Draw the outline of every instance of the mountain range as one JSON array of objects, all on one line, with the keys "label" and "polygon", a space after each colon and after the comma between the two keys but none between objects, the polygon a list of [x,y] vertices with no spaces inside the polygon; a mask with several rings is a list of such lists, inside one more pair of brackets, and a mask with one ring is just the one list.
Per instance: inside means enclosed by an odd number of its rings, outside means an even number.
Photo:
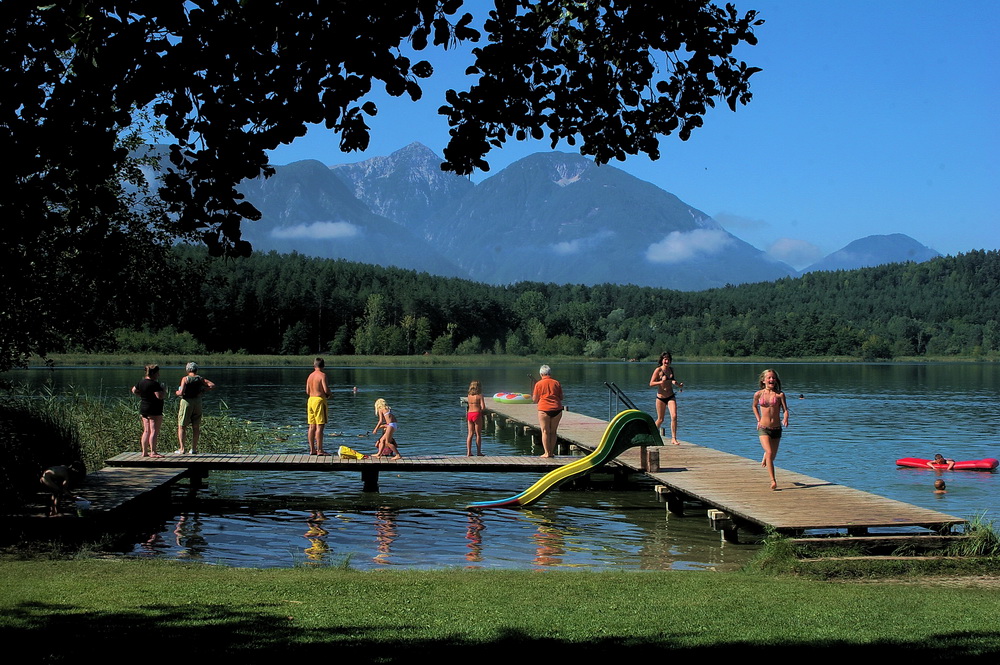
[{"label": "mountain range", "polygon": [[849,270],[864,267],[871,267],[884,264],[909,261],[920,263],[941,256],[938,252],[923,245],[909,236],[899,233],[886,235],[874,235],[854,241],[837,251],[804,269],[802,273],[817,271]]},{"label": "mountain range", "polygon": [[[663,190],[609,165],[598,166],[580,155],[557,152],[537,153],[518,161],[480,183],[440,170],[441,158],[422,144],[414,143],[387,156],[328,167],[313,159],[276,167],[272,178],[247,181],[239,189],[262,213],[261,221],[244,223],[244,235],[258,252],[273,250],[393,266],[500,285],[523,281],[588,284],[617,283],[687,290],[698,290],[746,282],[768,281],[801,274],[728,232],[709,216]],[[939,255],[904,235],[860,239],[803,271],[850,268],[907,260],[921,261]]]}]

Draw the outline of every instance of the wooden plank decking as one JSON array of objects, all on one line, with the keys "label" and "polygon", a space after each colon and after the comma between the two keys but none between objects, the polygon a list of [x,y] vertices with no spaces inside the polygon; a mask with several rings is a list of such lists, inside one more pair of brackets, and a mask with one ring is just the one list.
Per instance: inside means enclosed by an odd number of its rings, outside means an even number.
[{"label": "wooden plank decking", "polygon": [[75,491],[86,498],[90,503],[90,510],[97,512],[105,512],[119,509],[149,493],[154,492],[177,481],[184,476],[184,472],[170,469],[126,469],[105,467],[98,471],[89,473],[86,477],[85,485]]},{"label": "wooden plank decking", "polygon": [[[781,532],[794,533],[806,530],[846,530],[850,533],[866,533],[869,527],[918,527],[941,530],[966,522],[960,518],[776,467],[779,491],[772,491],[766,474],[758,461],[682,441],[680,446],[667,445],[651,448],[659,453],[659,468],[643,472],[666,487],[668,507],[675,511],[683,511],[683,499],[697,500],[720,511],[739,522],[762,528],[771,527]],[[559,426],[558,437],[588,450],[599,444],[606,422],[571,412],[565,412]],[[498,416],[530,426],[538,422],[534,405],[508,404],[488,400],[489,409]],[[640,451],[632,448],[617,458],[618,462],[636,471],[641,471]]]},{"label": "wooden plank decking", "polygon": [[108,466],[156,469],[227,470],[359,471],[378,472],[383,471],[462,472],[510,472],[545,473],[572,461],[572,457],[545,459],[534,456],[493,456],[475,457],[438,455],[408,456],[396,461],[389,458],[343,459],[335,455],[325,457],[302,454],[265,454],[259,455],[225,454],[171,455],[154,459],[141,456],[139,452],[121,453],[107,461]]}]

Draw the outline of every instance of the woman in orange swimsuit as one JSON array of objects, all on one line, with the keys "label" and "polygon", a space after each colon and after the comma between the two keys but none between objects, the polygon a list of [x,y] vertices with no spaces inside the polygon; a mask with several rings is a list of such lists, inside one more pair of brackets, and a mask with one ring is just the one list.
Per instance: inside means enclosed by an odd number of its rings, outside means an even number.
[{"label": "woman in orange swimsuit", "polygon": [[788,427],[788,411],[785,395],[782,391],[780,379],[775,370],[766,369],[759,376],[759,390],[754,393],[752,407],[757,423],[757,431],[764,454],[761,465],[768,470],[772,491],[777,489],[774,467],[774,461],[777,455],[783,427]]},{"label": "woman in orange swimsuit", "polygon": [[551,377],[549,365],[542,365],[539,371],[540,379],[534,384],[532,400],[537,404],[543,451],[541,457],[547,458],[555,457],[557,442],[557,428],[563,412],[563,395],[560,382]]}]

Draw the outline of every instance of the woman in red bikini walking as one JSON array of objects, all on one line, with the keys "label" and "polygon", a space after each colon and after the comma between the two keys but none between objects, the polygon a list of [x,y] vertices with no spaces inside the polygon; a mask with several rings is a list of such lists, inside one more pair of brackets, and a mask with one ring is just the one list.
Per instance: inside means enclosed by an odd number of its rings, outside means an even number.
[{"label": "woman in red bikini walking", "polygon": [[757,431],[764,454],[761,464],[769,473],[772,491],[777,489],[774,468],[774,461],[777,455],[783,427],[788,427],[788,409],[784,393],[782,392],[780,379],[775,370],[766,369],[759,376],[759,390],[754,394],[752,407],[757,421]]}]

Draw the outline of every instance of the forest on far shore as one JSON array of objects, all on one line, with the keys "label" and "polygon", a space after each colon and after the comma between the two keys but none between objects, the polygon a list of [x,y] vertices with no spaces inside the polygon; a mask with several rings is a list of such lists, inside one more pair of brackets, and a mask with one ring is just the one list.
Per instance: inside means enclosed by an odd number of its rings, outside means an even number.
[{"label": "forest on far shore", "polygon": [[577,355],[598,358],[643,358],[667,350],[684,357],[855,357],[866,360],[930,357],[998,358],[1000,348],[1000,252],[976,251],[917,264],[905,263],[847,271],[809,273],[801,277],[694,292],[621,285],[561,285],[526,282],[500,287],[406,270],[289,254],[262,254],[236,260],[211,259],[203,249],[185,246],[173,249],[156,298],[150,298],[147,312],[133,312],[128,321],[106,321],[109,334],[89,345],[67,345],[61,351],[127,353],[374,354],[382,355],[447,354]]}]

